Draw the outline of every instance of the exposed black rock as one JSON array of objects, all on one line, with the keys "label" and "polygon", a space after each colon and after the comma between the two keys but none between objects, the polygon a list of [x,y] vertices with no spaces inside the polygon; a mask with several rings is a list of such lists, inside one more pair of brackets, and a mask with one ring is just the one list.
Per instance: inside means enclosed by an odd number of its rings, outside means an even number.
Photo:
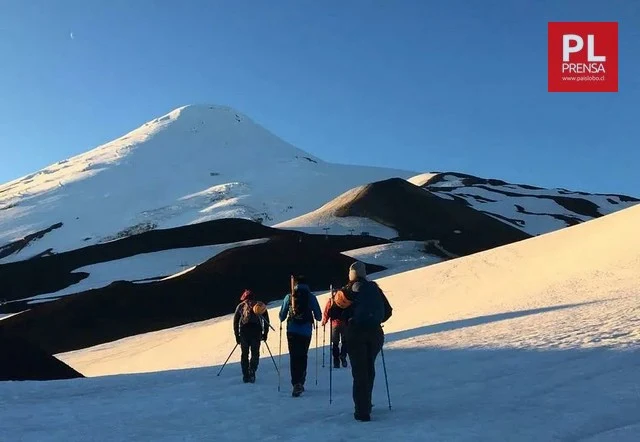
[{"label": "exposed black rock", "polygon": [[39,381],[83,378],[84,376],[75,370],[53,356],[27,340],[23,338],[14,336],[6,335],[0,332],[0,355],[2,355],[2,359],[0,363],[0,381]]},{"label": "exposed black rock", "polygon": [[[232,313],[244,288],[252,288],[264,302],[282,299],[289,289],[289,278],[292,273],[305,273],[313,290],[328,289],[330,284],[339,285],[345,283],[352,259],[339,253],[344,250],[354,249],[389,242],[375,237],[308,235],[286,231],[265,243],[229,249],[182,275],[167,280],[138,284],[127,282],[116,282],[106,287],[63,297],[56,301],[38,305],[33,309],[0,321],[0,329],[36,342],[47,351],[53,354],[91,346],[137,334],[180,325]],[[369,272],[384,270],[383,266],[367,265]]]},{"label": "exposed black rock", "polygon": [[[364,186],[361,191],[350,200],[335,210],[335,216],[346,217],[351,216],[368,218],[398,231],[399,236],[395,240],[438,240],[445,250],[459,256],[465,255],[529,238],[528,234],[520,230],[457,201],[445,199],[399,178],[394,178]],[[462,233],[455,233],[456,229]]]}]

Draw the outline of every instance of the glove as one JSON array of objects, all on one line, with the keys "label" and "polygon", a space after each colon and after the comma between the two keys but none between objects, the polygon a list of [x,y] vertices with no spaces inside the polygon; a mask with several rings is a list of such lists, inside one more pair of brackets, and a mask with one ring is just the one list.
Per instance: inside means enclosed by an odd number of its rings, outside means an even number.
[{"label": "glove", "polygon": [[262,336],[262,341],[266,341],[265,342],[267,341],[267,333],[264,333]]},{"label": "glove", "polygon": [[237,335],[236,338],[236,342],[239,346],[241,343],[241,339],[239,335]]}]

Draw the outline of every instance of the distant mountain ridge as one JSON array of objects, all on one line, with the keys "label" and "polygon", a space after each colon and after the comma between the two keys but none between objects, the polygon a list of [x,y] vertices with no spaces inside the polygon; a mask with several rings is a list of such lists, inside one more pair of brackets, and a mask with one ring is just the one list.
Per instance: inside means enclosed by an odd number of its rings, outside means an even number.
[{"label": "distant mountain ridge", "polygon": [[515,184],[496,179],[487,179],[456,172],[444,172],[412,177],[410,181],[443,198],[456,200],[477,210],[495,217],[532,235],[538,235],[600,217],[632,206],[640,202],[638,198],[616,194],[595,194],[564,189],[549,189],[523,184]]}]

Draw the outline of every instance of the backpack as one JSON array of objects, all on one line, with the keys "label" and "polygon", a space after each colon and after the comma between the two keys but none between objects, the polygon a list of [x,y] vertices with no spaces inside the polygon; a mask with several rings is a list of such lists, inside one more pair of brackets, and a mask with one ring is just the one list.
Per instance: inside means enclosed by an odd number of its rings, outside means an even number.
[{"label": "backpack", "polygon": [[244,300],[243,303],[239,322],[241,326],[249,324],[254,324],[261,325],[261,318],[255,313],[253,308],[256,302],[251,300]]},{"label": "backpack", "polygon": [[331,305],[328,311],[328,317],[332,320],[339,320],[343,318],[344,310],[337,305],[333,299],[331,301]]},{"label": "backpack", "polygon": [[288,320],[298,324],[313,323],[313,314],[310,307],[310,298],[311,294],[309,289],[299,287],[295,289],[290,298],[289,311]]},{"label": "backpack", "polygon": [[382,291],[376,283],[367,280],[357,281],[350,287],[356,297],[353,307],[353,311],[352,322],[356,324],[365,325],[380,325],[385,319],[385,304]]}]

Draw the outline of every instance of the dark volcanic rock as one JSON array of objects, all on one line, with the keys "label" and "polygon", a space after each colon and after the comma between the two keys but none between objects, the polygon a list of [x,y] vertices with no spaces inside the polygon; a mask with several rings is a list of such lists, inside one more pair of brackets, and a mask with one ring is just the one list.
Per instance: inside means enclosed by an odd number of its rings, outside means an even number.
[{"label": "dark volcanic rock", "polygon": [[245,219],[221,219],[208,222],[168,229],[162,229],[150,231],[107,243],[94,245],[67,252],[0,265],[0,280],[2,284],[2,298],[10,301],[58,291],[78,282],[87,277],[86,273],[77,272],[72,273],[75,269],[94,264],[125,258],[139,254],[179,248],[238,242],[246,240],[272,237],[276,235],[289,235],[293,233],[274,229]]},{"label": "dark volcanic rock", "polygon": [[0,332],[0,355],[2,355],[0,362],[0,381],[17,381],[36,380],[41,381],[80,378],[85,377],[50,354],[44,351],[23,338],[5,335]]},{"label": "dark volcanic rock", "polygon": [[398,240],[438,240],[442,247],[453,254],[460,256],[477,252],[525,239],[531,237],[527,233],[456,201],[442,198],[404,180],[394,178],[364,186],[356,196],[335,211],[336,216],[346,217],[351,216],[368,218],[398,231],[399,235]]},{"label": "dark volcanic rock", "polygon": [[29,245],[30,243],[42,238],[53,230],[61,228],[63,225],[63,223],[58,223],[51,226],[50,227],[26,236],[22,239],[13,242],[0,247],[0,259],[4,258],[20,251]]},{"label": "dark volcanic rock", "polygon": [[[232,313],[244,288],[252,288],[264,302],[282,299],[289,289],[289,277],[291,273],[302,273],[308,277],[312,290],[327,290],[330,284],[338,285],[346,282],[348,267],[354,260],[339,252],[346,250],[386,243],[376,237],[307,235],[296,232],[285,232],[265,243],[234,248],[225,251],[187,273],[167,280],[140,284],[117,282],[103,288],[66,296],[54,302],[43,304],[31,310],[0,321],[0,329],[27,338],[53,354],[91,346],[142,333],[180,325]],[[368,272],[381,271],[383,267],[368,265]]]}]

